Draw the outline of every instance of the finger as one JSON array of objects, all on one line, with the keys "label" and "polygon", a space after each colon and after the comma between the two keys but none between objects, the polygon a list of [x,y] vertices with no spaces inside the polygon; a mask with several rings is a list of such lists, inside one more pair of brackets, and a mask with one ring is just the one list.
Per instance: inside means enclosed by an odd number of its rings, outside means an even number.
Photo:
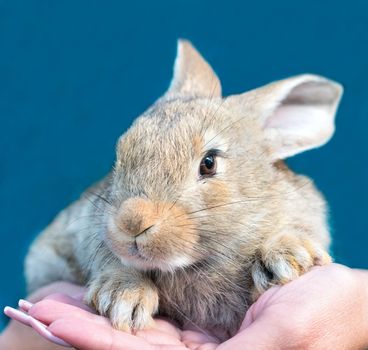
[{"label": "finger", "polygon": [[146,342],[145,340],[128,333],[117,331],[107,325],[103,326],[95,323],[87,318],[83,320],[77,318],[71,317],[72,318],[60,319],[52,323],[48,328],[52,334],[62,339],[76,348],[82,350],[138,350],[153,350],[158,349]]},{"label": "finger", "polygon": [[43,299],[46,300],[52,300],[57,301],[63,303],[72,305],[93,313],[95,313],[95,311],[91,308],[84,304],[82,300],[79,295],[73,297],[66,294],[60,293],[54,293]]},{"label": "finger", "polygon": [[26,300],[22,299],[20,299],[18,303],[19,308],[25,312],[28,312],[29,310],[33,305],[32,303]]},{"label": "finger", "polygon": [[41,300],[51,294],[62,291],[64,293],[72,296],[78,294],[79,294],[85,291],[85,288],[82,287],[71,283],[60,281],[59,282],[55,282],[39,289],[27,298],[32,302],[36,302]]},{"label": "finger", "polygon": [[40,335],[47,340],[48,340],[53,343],[59,345],[66,347],[72,347],[70,344],[52,334],[47,328],[47,326],[32,317],[29,318],[29,323],[32,328]]},{"label": "finger", "polygon": [[23,325],[30,326],[30,316],[25,313],[21,311],[8,306],[7,305],[4,309],[4,314],[16,321],[22,323]]},{"label": "finger", "polygon": [[83,319],[87,319],[97,323],[98,324],[109,325],[110,323],[105,317],[98,316],[76,306],[59,302],[54,300],[44,300],[33,305],[29,310],[29,315],[35,318],[45,324],[48,325],[60,318],[66,318],[70,316],[68,315],[73,315],[73,317]]},{"label": "finger", "polygon": [[74,295],[72,295],[73,298],[82,302],[83,302],[85,294],[86,294],[84,289],[82,292],[77,293]]},{"label": "finger", "polygon": [[243,322],[242,322],[240,330],[241,331],[250,326],[254,321],[254,303],[248,310],[246,313],[246,315]]},{"label": "finger", "polygon": [[12,319],[21,323],[24,325],[29,326],[36,330],[41,336],[50,341],[58,345],[69,347],[72,347],[62,340],[58,338],[53,335],[48,331],[46,326],[37,320],[21,311],[10,307],[6,307],[3,312],[8,316],[12,318]]},{"label": "finger", "polygon": [[244,320],[238,332],[242,331],[251,325],[257,317],[259,317],[266,308],[272,298],[277,294],[281,287],[282,286],[274,286],[268,290],[263,294],[261,296],[255,303],[251,305],[247,312]]}]

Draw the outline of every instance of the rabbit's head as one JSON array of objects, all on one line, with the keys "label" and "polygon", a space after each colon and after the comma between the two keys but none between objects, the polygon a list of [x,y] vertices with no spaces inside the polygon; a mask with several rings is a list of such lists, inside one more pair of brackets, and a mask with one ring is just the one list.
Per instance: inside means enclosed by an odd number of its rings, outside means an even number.
[{"label": "rabbit's head", "polygon": [[324,225],[324,204],[311,183],[289,171],[281,160],[299,153],[322,145],[328,141],[334,132],[334,117],[342,92],[340,84],[315,75],[302,75],[276,82],[248,92],[223,98],[219,79],[209,65],[187,41],[179,41],[173,79],[167,92],[152,107],[136,120],[130,129],[119,139],[110,195],[116,210],[109,212],[107,233],[105,239],[111,249],[124,263],[140,269],[158,269],[166,271],[198,263],[233,262],[252,253],[259,242],[285,222],[300,219],[299,225]]}]

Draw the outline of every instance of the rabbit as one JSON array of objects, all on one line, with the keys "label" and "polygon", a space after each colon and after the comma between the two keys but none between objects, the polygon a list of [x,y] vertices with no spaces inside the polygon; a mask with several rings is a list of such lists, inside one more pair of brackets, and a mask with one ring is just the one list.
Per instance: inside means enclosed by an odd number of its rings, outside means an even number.
[{"label": "rabbit", "polygon": [[340,84],[317,75],[305,74],[278,81],[245,93],[222,97],[220,81],[214,71],[189,41],[179,40],[172,81],[166,93],[144,112],[117,141],[115,166],[104,179],[90,188],[74,203],[61,212],[31,245],[25,264],[26,281],[30,292],[54,281],[63,280],[88,286],[84,301],[102,315],[109,317],[114,327],[122,331],[138,330],[152,326],[154,315],[168,316],[182,326],[189,325],[205,331],[220,331],[225,340],[237,331],[248,308],[262,293],[272,286],[286,284],[315,266],[329,263],[331,258],[328,252],[331,239],[327,222],[327,204],[309,177],[296,174],[285,164],[284,159],[326,144],[334,132],[334,119],[343,90]]}]

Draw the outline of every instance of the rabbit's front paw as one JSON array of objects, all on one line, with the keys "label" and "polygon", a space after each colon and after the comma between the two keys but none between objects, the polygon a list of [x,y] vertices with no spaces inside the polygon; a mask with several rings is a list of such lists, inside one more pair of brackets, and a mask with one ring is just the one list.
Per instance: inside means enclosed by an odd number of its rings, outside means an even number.
[{"label": "rabbit's front paw", "polygon": [[158,311],[158,293],[155,286],[147,281],[143,281],[139,284],[132,284],[120,283],[113,279],[98,278],[91,283],[85,298],[85,301],[94,308],[102,315],[109,317],[114,328],[125,331],[134,331],[152,326],[153,320],[152,316]]},{"label": "rabbit's front paw", "polygon": [[253,297],[255,299],[266,290],[273,285],[282,285],[292,280],[306,272],[312,267],[316,265],[324,265],[331,262],[331,258],[327,252],[319,245],[308,239],[302,239],[292,236],[284,235],[267,241],[256,255],[252,269],[252,276],[254,283]]}]

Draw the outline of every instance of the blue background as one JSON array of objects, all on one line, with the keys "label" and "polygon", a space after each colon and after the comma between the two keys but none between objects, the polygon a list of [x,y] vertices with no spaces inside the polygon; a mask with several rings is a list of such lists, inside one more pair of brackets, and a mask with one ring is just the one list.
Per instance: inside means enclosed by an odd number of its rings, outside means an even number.
[{"label": "blue background", "polygon": [[337,119],[337,134],[327,146],[289,160],[294,169],[312,176],[329,201],[334,235],[334,253],[337,261],[355,267],[368,267],[367,251],[368,145],[368,1],[307,0],[299,1],[145,1],[34,1],[0,0],[0,216],[0,267],[1,271],[0,305],[13,304],[24,294],[22,266],[27,247],[35,236],[58,212],[81,193],[84,188],[104,175],[112,164],[116,139],[167,87],[170,80],[178,36],[190,39],[211,63],[221,78],[225,94],[242,92],[273,80],[305,72],[322,74],[341,82],[346,88]]}]

